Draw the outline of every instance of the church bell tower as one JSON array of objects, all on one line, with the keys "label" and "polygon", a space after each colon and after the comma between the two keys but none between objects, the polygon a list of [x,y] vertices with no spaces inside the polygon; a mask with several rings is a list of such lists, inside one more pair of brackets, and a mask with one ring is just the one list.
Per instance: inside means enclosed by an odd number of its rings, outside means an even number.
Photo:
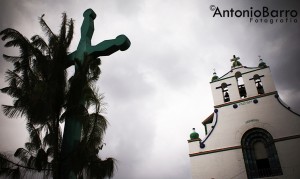
[{"label": "church bell tower", "polygon": [[233,56],[231,70],[220,78],[216,76],[216,72],[210,83],[215,107],[226,105],[231,104],[230,103],[262,95],[276,92],[275,86],[272,78],[270,70],[262,60],[260,59],[259,67],[250,68],[248,67],[242,66],[241,62],[238,61],[240,57]]},{"label": "church bell tower", "polygon": [[264,178],[268,177],[285,178],[300,178],[300,154],[298,151],[300,147],[300,115],[283,103],[279,96],[274,84],[269,66],[260,58],[259,63],[257,67],[251,67],[243,66],[239,57],[233,56],[231,68],[227,73],[220,77],[214,72],[210,83],[214,104],[214,110],[202,123],[205,129],[206,136],[201,140],[195,131],[190,135],[189,144],[189,154],[191,162],[192,179],[213,178]]}]

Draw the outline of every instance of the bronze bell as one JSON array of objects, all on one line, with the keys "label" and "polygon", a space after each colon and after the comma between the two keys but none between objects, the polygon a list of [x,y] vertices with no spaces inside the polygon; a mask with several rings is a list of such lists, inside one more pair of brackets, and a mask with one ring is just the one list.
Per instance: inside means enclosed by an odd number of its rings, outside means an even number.
[{"label": "bronze bell", "polygon": [[225,98],[229,98],[229,96],[228,92],[225,92],[224,96]]},{"label": "bronze bell", "polygon": [[264,94],[264,90],[261,84],[259,82],[257,88],[258,94]]},{"label": "bronze bell", "polygon": [[225,92],[224,97],[224,102],[229,102],[230,100],[228,92]]}]

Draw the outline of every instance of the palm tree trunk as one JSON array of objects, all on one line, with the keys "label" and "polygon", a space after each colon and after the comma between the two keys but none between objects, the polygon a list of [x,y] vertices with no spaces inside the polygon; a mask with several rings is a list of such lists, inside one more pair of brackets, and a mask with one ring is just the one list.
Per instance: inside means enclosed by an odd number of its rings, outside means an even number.
[{"label": "palm tree trunk", "polygon": [[59,179],[60,160],[59,159],[59,143],[58,145],[59,139],[58,141],[59,133],[59,116],[58,116],[53,120],[53,124],[54,130],[53,128],[54,134],[54,144],[53,148],[54,146],[53,168],[53,179]]}]

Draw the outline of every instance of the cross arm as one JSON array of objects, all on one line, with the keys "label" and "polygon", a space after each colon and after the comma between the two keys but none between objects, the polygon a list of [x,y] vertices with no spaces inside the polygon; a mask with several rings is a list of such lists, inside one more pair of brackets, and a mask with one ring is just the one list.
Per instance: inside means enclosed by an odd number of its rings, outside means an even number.
[{"label": "cross arm", "polygon": [[129,39],[124,35],[120,35],[113,39],[103,41],[98,44],[94,46],[91,46],[87,48],[87,53],[95,58],[101,56],[108,56],[115,52],[119,50],[124,51],[128,49],[130,47],[131,43]]}]

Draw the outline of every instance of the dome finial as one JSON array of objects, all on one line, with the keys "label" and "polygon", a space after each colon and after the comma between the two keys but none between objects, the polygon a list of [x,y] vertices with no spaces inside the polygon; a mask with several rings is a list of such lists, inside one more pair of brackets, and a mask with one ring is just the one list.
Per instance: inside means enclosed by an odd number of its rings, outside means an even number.
[{"label": "dome finial", "polygon": [[259,58],[259,63],[258,67],[263,68],[267,67],[266,63],[264,62],[260,55],[258,56]]},{"label": "dome finial", "polygon": [[213,71],[213,76],[211,82],[217,81],[219,77],[217,75],[215,68],[213,69],[214,73]]},{"label": "dome finial", "polygon": [[259,61],[260,63],[263,62],[263,61],[260,55],[257,57],[259,57]]}]

